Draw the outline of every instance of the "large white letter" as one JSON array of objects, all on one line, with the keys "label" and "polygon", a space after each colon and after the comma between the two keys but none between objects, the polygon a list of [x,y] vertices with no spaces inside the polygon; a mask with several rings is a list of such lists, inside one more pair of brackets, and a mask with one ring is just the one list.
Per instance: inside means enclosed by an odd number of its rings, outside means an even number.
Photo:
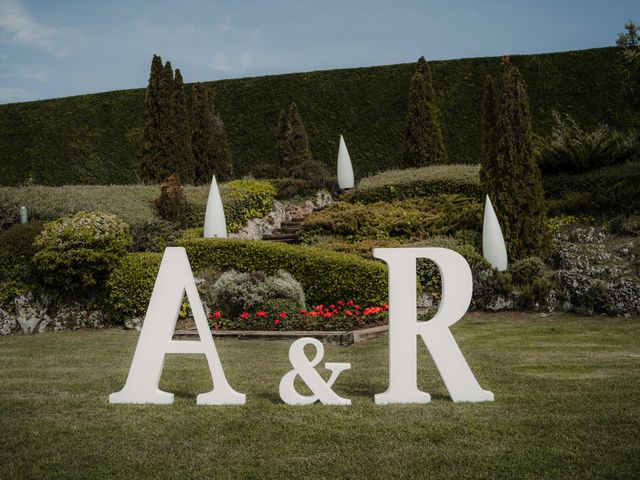
[{"label": "large white letter", "polygon": [[[214,390],[197,395],[197,404],[204,405],[245,404],[245,395],[233,390],[227,382],[195,283],[185,249],[180,247],[168,247],[165,251],[153,291],[125,386],[121,391],[113,393],[109,396],[109,403],[136,403],[171,404],[174,398],[173,394],[159,390],[159,385],[166,353],[200,353],[206,356],[214,385]],[[196,341],[176,341],[172,339],[185,291],[190,304],[200,339]]]},{"label": "large white letter", "polygon": [[[469,402],[490,401],[494,399],[493,393],[482,389],[475,378],[449,329],[455,323],[466,313],[472,297],[472,276],[470,268],[464,257],[451,250],[440,248],[381,248],[372,250],[374,257],[384,260],[388,264],[389,274],[389,388],[385,393],[375,395],[375,404],[404,403],[428,403],[431,398],[429,394],[419,390],[417,386],[417,351],[415,337],[420,335],[433,359],[454,402]],[[441,275],[442,291],[440,306],[435,316],[427,322],[418,322],[416,307],[416,258],[431,259],[438,267]]]}]

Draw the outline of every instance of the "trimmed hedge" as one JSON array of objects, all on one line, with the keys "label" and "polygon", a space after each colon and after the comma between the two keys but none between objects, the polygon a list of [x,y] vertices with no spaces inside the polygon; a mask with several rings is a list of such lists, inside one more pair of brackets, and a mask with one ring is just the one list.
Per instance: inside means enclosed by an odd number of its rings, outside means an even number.
[{"label": "trimmed hedge", "polygon": [[[216,89],[216,108],[225,122],[238,176],[249,174],[259,164],[277,164],[276,148],[277,120],[280,110],[295,101],[304,120],[314,156],[334,171],[340,133],[344,134],[351,156],[356,178],[400,166],[409,80],[415,69],[414,62],[407,64],[323,71],[217,81],[208,83]],[[137,89],[31,102],[0,105],[0,150],[4,159],[0,164],[0,184],[19,185],[31,178],[37,184],[60,185],[70,183],[85,184],[135,183],[140,159],[145,89]],[[622,66],[615,47],[536,55],[511,55],[510,62],[520,70],[527,82],[535,133],[548,136],[553,124],[551,109],[570,114],[583,128],[593,128],[604,121],[613,128],[626,129],[636,121],[632,109],[621,97]],[[498,74],[500,58],[486,57],[430,62],[435,92],[434,101],[439,111],[445,145],[451,160],[462,163],[478,163],[480,150],[482,89],[487,74]],[[185,93],[191,103],[192,85],[185,85]]]},{"label": "trimmed hedge", "polygon": [[[108,186],[92,185],[67,185],[59,187],[35,186],[9,187],[0,187],[0,228],[19,221],[19,207],[23,205],[27,207],[30,218],[48,221],[82,211],[102,211],[116,214],[130,225],[136,225],[151,222],[155,217],[153,211],[153,201],[160,193],[159,185],[112,185]],[[243,227],[250,218],[263,216],[271,210],[276,190],[269,182],[253,180],[241,180],[219,185],[224,206],[229,231],[236,231]],[[184,186],[188,204],[187,213],[190,226],[202,226],[209,190],[208,186]]]},{"label": "trimmed hedge", "polygon": [[[379,305],[387,302],[387,268],[382,262],[363,259],[355,255],[338,253],[305,246],[293,246],[269,242],[220,239],[188,239],[178,243],[186,249],[193,272],[204,269],[252,271],[259,270],[272,275],[281,269],[289,272],[302,286],[309,304],[329,304],[341,299],[346,300],[352,299],[364,305]],[[149,253],[127,255],[112,273],[108,281],[109,290],[108,309],[112,318],[123,315],[127,317],[142,316],[147,308],[162,255]]]},{"label": "trimmed hedge", "polygon": [[426,197],[444,194],[459,194],[465,196],[478,198],[482,196],[479,180],[479,165],[459,165],[438,165],[419,168],[386,171],[364,179],[358,183],[355,189],[342,195],[340,199],[351,202],[372,203],[382,201],[399,200],[414,197]]},{"label": "trimmed hedge", "polygon": [[112,322],[124,324],[126,320],[144,315],[149,302],[163,255],[159,253],[135,253],[124,256],[121,262],[111,273],[107,281],[108,297],[106,303],[105,314]]},{"label": "trimmed hedge", "polygon": [[313,213],[305,219],[299,237],[304,243],[311,243],[320,236],[337,236],[353,241],[372,239],[400,238],[411,239],[440,235],[451,235],[462,229],[471,230],[479,230],[482,222],[482,205],[478,200],[458,195],[438,195],[431,197],[415,198],[390,202],[383,201],[365,205],[360,203],[335,202],[325,209]]}]

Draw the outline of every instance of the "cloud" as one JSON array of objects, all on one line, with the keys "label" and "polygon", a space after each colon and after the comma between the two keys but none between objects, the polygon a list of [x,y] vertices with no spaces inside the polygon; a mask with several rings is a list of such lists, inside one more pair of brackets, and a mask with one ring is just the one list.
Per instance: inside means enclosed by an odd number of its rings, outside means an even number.
[{"label": "cloud", "polygon": [[252,68],[253,64],[253,55],[247,51],[238,56],[233,55],[231,59],[227,54],[221,52],[215,53],[213,60],[209,66],[214,70],[226,73],[240,73],[245,72]]},{"label": "cloud", "polygon": [[32,100],[37,96],[33,92],[20,88],[0,87],[0,103],[10,103],[14,102]]},{"label": "cloud", "polygon": [[64,56],[70,46],[76,44],[79,39],[79,33],[75,30],[68,28],[54,28],[36,21],[26,10],[19,0],[0,0],[0,29],[7,33],[14,42],[22,45],[38,47],[51,54],[58,56]]},{"label": "cloud", "polygon": [[3,74],[3,77],[10,78],[15,78],[17,77],[40,82],[49,82],[49,73],[47,69],[35,69],[28,66],[23,66],[10,64],[5,67],[10,70]]}]

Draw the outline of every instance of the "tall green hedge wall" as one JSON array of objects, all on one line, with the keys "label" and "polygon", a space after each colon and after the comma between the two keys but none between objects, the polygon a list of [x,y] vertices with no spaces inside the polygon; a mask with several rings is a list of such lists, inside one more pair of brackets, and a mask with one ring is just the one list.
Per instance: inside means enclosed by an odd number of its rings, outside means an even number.
[{"label": "tall green hedge wall", "polygon": [[[386,66],[323,71],[210,82],[216,91],[216,107],[225,122],[236,162],[238,177],[250,173],[255,165],[276,162],[276,129],[278,112],[295,100],[305,122],[314,156],[333,168],[340,134],[344,135],[350,151],[356,176],[361,176],[399,166],[408,83],[415,64],[399,64]],[[47,185],[136,183],[142,130],[144,88],[25,103],[0,105],[0,184],[15,185],[29,180]],[[588,127],[604,121],[617,128],[625,128],[633,122],[633,115],[620,96],[620,60],[614,47],[570,52],[511,57],[511,62],[521,70],[528,84],[535,133],[546,134],[551,130],[551,109],[572,114],[578,123]],[[487,73],[497,73],[501,61],[494,57],[431,62],[436,99],[440,112],[445,143],[451,163],[477,163],[479,157],[482,84]],[[192,90],[189,84],[186,92],[190,100]]]}]

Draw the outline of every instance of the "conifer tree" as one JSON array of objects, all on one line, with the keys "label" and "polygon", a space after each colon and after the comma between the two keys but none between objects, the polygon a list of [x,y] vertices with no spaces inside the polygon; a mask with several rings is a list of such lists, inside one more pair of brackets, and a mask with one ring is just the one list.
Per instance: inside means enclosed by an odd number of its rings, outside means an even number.
[{"label": "conifer tree", "polygon": [[299,170],[299,165],[308,165],[314,162],[307,133],[296,103],[292,102],[287,112],[281,111],[278,124],[278,134],[277,145],[279,164],[281,173],[285,175],[291,176],[293,170]]},{"label": "conifer tree", "polygon": [[289,108],[288,117],[288,141],[289,155],[286,162],[285,169],[289,170],[297,165],[312,161],[313,158],[307,133],[296,103],[292,102]]},{"label": "conifer tree", "polygon": [[411,79],[409,90],[409,97],[406,118],[405,143],[404,142],[403,161],[405,167],[417,167],[446,162],[447,157],[437,112],[434,102],[434,96],[431,72],[425,58],[421,57],[418,61],[415,72]]},{"label": "conifer tree", "polygon": [[213,104],[212,94],[207,87],[199,83],[194,85],[193,92],[193,122],[192,147],[195,164],[195,181],[199,184],[205,184],[210,182],[214,173],[218,180],[230,180],[233,176],[233,160],[223,122],[215,112]]},{"label": "conifer tree", "polygon": [[496,190],[494,183],[499,180],[492,173],[496,167],[496,147],[497,141],[496,134],[497,112],[497,102],[493,78],[490,74],[485,78],[482,111],[483,115],[482,120],[482,149],[481,158],[480,181],[486,195]]},{"label": "conifer tree", "polygon": [[290,155],[290,146],[288,138],[288,130],[289,130],[287,114],[284,109],[280,111],[278,120],[277,135],[277,153],[280,173],[285,173],[282,166],[285,165]]},{"label": "conifer tree", "polygon": [[[532,137],[531,118],[525,82],[517,68],[511,66],[506,58],[503,62],[496,110],[495,137],[495,158],[491,161],[489,148],[483,159],[482,172],[483,189],[490,197],[493,203],[504,234],[510,258],[515,260],[530,256],[544,256],[548,250],[550,238],[546,227],[545,210],[540,170],[537,164]],[[491,145],[493,141],[485,138],[485,144]],[[486,116],[488,122],[491,115]]]},{"label": "conifer tree", "polygon": [[163,67],[160,83],[160,118],[161,144],[162,148],[158,166],[159,174],[155,181],[161,181],[172,173],[177,171],[176,158],[177,151],[176,144],[177,137],[175,127],[175,109],[174,86],[174,76],[171,64],[168,60]]},{"label": "conifer tree", "polygon": [[160,83],[162,76],[163,68],[160,56],[154,55],[152,61],[150,75],[145,97],[143,136],[142,155],[140,167],[140,176],[143,181],[148,182],[156,182],[162,175],[158,172],[158,167],[161,162],[162,152],[162,141],[160,103]]},{"label": "conifer tree", "polygon": [[184,88],[183,78],[179,69],[175,69],[174,92],[174,129],[176,137],[175,150],[175,170],[183,181],[188,184],[193,182],[195,178],[193,153],[191,146],[191,131]]},{"label": "conifer tree", "polygon": [[212,116],[212,136],[214,156],[215,171],[215,175],[223,181],[232,180],[234,173],[234,169],[232,152],[228,140],[226,129],[224,123],[221,118],[219,113],[215,109],[215,95],[213,91],[210,91],[208,96],[209,100],[209,106]]}]

